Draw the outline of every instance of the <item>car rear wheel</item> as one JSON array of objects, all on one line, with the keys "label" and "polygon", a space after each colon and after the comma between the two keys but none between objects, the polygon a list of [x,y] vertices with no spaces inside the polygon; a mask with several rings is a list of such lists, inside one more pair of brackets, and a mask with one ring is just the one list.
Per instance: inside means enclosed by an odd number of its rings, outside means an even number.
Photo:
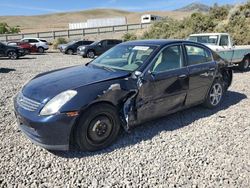
[{"label": "car rear wheel", "polygon": [[95,52],[93,50],[89,50],[87,53],[87,57],[90,58],[92,58],[92,60],[95,56]]},{"label": "car rear wheel", "polygon": [[44,51],[45,51],[43,47],[38,47],[38,52],[40,53],[44,53]]},{"label": "car rear wheel", "polygon": [[11,50],[8,54],[8,57],[13,60],[18,59],[18,54],[16,52],[12,51]]},{"label": "car rear wheel", "polygon": [[250,57],[245,57],[241,63],[239,65],[239,69],[242,71],[247,71],[249,67],[250,63]]},{"label": "car rear wheel", "polygon": [[220,80],[216,80],[212,85],[206,98],[204,104],[205,107],[210,108],[215,108],[220,105],[221,102],[224,94],[224,90],[222,82]]},{"label": "car rear wheel", "polygon": [[66,54],[70,55],[74,55],[72,54],[74,53],[72,49],[68,49],[66,53]]},{"label": "car rear wheel", "polygon": [[94,151],[102,149],[112,144],[117,137],[119,133],[120,129],[120,120],[116,108],[108,104],[102,104],[100,105],[96,105],[92,107],[87,111],[85,112],[79,121],[78,125],[77,126],[75,135],[76,137],[75,139],[77,144],[81,150],[86,151]]}]

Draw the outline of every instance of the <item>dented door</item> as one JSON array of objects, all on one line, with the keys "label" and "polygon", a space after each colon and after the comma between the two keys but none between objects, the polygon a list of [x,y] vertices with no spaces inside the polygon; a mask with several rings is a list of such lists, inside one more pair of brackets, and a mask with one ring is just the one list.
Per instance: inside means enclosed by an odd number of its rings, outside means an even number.
[{"label": "dented door", "polygon": [[157,75],[152,75],[152,80],[147,81],[143,84],[139,90],[138,96],[136,101],[137,107],[137,112],[138,120],[143,121],[149,120],[158,117],[163,116],[179,109],[183,106],[187,93],[188,87],[188,71],[186,67],[175,70],[169,71],[165,73],[155,74]]},{"label": "dented door", "polygon": [[137,113],[138,119],[142,121],[166,115],[183,107],[184,102],[186,97],[189,84],[188,75],[188,70],[184,62],[183,49],[181,44],[176,44],[167,46],[160,51],[153,61],[151,66],[150,66],[147,78],[142,83],[138,93],[137,101]]}]

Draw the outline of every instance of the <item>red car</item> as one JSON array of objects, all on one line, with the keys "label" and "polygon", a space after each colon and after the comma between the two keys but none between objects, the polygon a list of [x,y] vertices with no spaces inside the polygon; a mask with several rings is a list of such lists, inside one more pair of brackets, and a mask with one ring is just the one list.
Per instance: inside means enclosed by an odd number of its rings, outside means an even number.
[{"label": "red car", "polygon": [[37,47],[35,45],[31,45],[31,44],[27,42],[22,42],[16,41],[12,42],[14,41],[10,42],[8,42],[7,45],[13,46],[17,46],[23,48],[25,52],[25,54],[36,53],[37,51]]}]

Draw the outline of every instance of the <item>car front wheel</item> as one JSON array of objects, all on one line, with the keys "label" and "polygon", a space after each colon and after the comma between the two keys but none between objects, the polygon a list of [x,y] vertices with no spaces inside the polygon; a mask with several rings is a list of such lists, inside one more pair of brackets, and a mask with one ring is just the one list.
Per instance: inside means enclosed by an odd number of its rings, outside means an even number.
[{"label": "car front wheel", "polygon": [[204,106],[208,108],[215,108],[220,105],[221,102],[224,94],[224,90],[222,82],[220,80],[216,80],[212,85],[209,91],[209,93],[208,93],[204,103]]},{"label": "car front wheel", "polygon": [[117,137],[119,133],[120,129],[120,121],[119,116],[116,110],[116,108],[108,104],[99,104],[101,105],[96,105],[92,107],[84,113],[79,122],[77,126],[75,134],[76,138],[75,139],[77,144],[81,150],[86,151],[94,151],[102,149],[112,144]]},{"label": "car front wheel", "polygon": [[71,55],[75,54],[74,53],[72,49],[68,49],[66,53],[66,54]]},{"label": "car front wheel", "polygon": [[18,54],[16,52],[12,51],[11,50],[8,54],[8,57],[13,60],[18,59]]},{"label": "car front wheel", "polygon": [[95,56],[95,52],[93,50],[89,50],[87,53],[87,57],[93,59]]}]

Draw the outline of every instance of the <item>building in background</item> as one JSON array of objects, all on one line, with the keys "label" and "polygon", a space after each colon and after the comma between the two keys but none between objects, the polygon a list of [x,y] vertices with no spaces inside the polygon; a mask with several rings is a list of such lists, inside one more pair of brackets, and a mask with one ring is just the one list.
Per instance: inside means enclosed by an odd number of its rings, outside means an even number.
[{"label": "building in background", "polygon": [[106,18],[92,19],[88,19],[87,22],[73,23],[69,23],[69,29],[83,29],[88,28],[105,27],[112,26],[125,25],[127,24],[127,20],[126,17],[116,17],[112,18]]},{"label": "building in background", "polygon": [[159,16],[148,14],[144,14],[146,15],[142,15],[141,18],[141,23],[150,23],[156,21],[162,20],[164,18]]}]

